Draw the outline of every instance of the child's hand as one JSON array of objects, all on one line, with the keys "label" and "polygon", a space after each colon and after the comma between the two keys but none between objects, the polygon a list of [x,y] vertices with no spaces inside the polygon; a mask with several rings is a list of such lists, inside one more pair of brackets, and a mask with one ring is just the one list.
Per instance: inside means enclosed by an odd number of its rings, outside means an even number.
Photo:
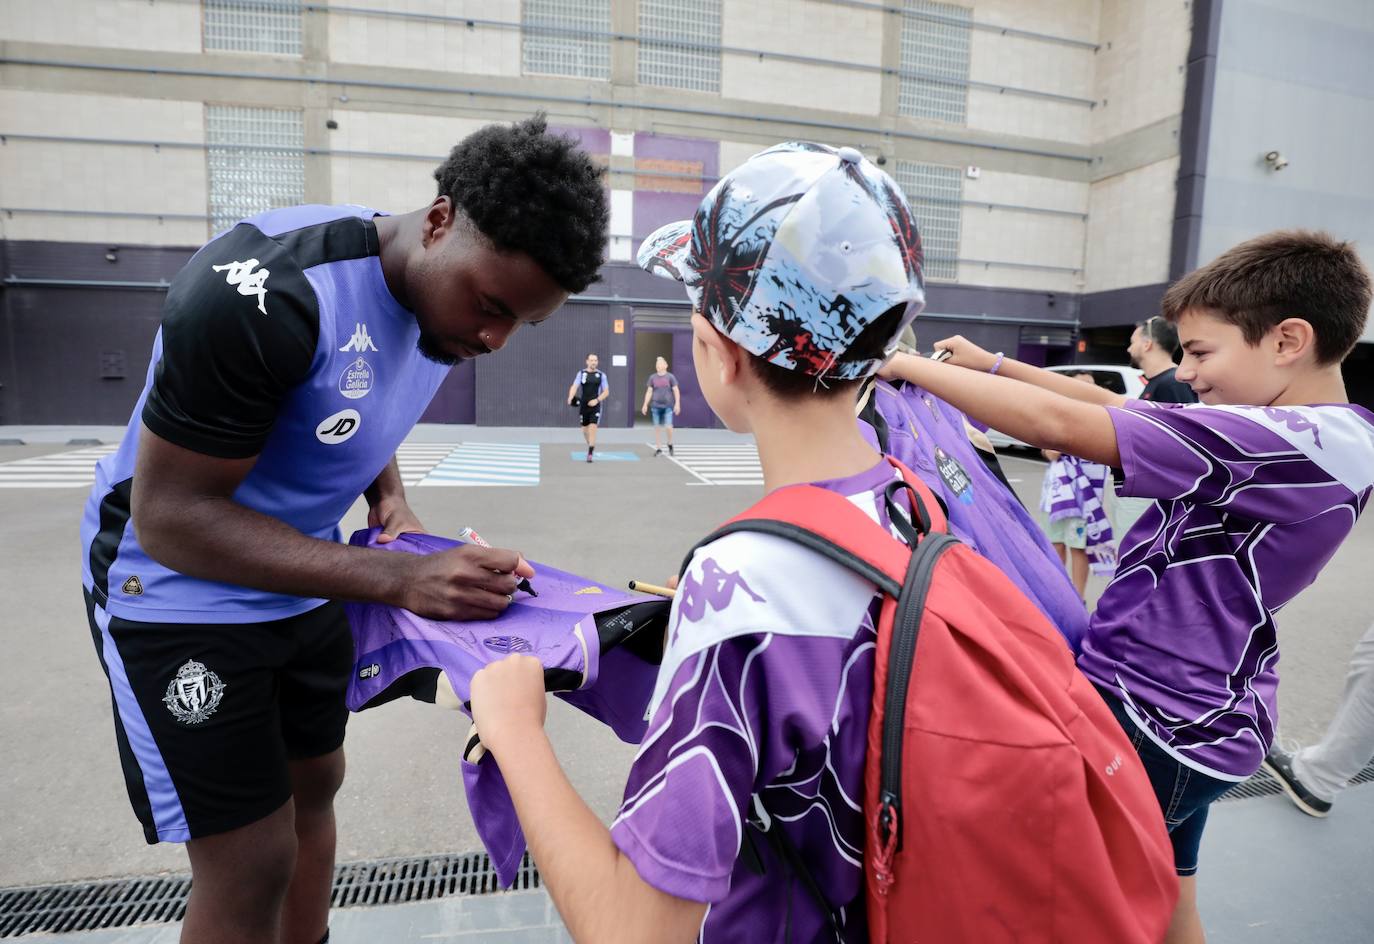
[{"label": "child's hand", "polygon": [[986,372],[992,368],[996,360],[995,356],[962,336],[957,335],[937,342],[934,346],[936,350],[949,350],[952,356],[945,362],[947,363]]},{"label": "child's hand", "polygon": [[515,654],[486,666],[473,676],[470,685],[470,701],[473,720],[484,745],[498,757],[502,751],[518,744],[543,728],[546,716],[546,701],[543,666],[539,659],[529,655]]}]

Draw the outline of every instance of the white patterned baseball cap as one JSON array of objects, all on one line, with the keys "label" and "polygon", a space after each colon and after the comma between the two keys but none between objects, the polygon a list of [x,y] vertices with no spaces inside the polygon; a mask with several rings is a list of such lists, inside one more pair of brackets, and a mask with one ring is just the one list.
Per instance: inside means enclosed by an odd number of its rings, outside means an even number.
[{"label": "white patterned baseball cap", "polygon": [[696,310],[752,354],[779,366],[822,378],[859,379],[875,373],[886,357],[848,360],[843,357],[863,330],[892,308],[905,303],[906,310],[883,349],[891,354],[898,337],[925,305],[921,242],[909,204],[893,180],[853,148],[790,141],[760,152],[722,178],[701,203],[693,219],[669,224],[652,233],[639,249],[637,261],[647,271],[683,282]]}]

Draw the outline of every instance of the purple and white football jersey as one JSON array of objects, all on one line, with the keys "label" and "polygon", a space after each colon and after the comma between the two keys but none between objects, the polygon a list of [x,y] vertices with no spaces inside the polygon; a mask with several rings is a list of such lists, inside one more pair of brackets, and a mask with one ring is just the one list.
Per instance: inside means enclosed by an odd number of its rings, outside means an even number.
[{"label": "purple and white football jersey", "polygon": [[[863,871],[862,785],[876,634],[871,610],[876,591],[874,584],[789,540],[756,533],[733,533],[697,550],[679,586],[670,617],[668,646],[650,707],[650,725],[630,774],[621,808],[612,828],[612,838],[648,883],[674,896],[710,903],[700,940],[772,942],[820,940],[826,918],[800,882],[792,880],[758,831],[746,840],[746,823],[756,794],[794,843],[834,909],[843,911],[846,940],[866,941]],[[863,474],[815,484],[843,495],[887,526],[881,495],[895,471],[884,461]],[[752,841],[766,867],[761,876],[739,861],[742,841]]]},{"label": "purple and white football jersey", "polygon": [[1078,664],[1095,683],[1117,694],[1138,726],[1181,762],[1220,779],[1242,780],[1256,771],[1273,740],[1277,719],[1278,652],[1275,613],[1313,581],[1350,531],[1374,488],[1374,415],[1355,405],[1332,405],[1273,408],[1163,404],[1129,401],[1124,408],[1111,410],[1121,454],[1124,496],[1158,499],[1121,541],[1119,566],[1091,621]]}]

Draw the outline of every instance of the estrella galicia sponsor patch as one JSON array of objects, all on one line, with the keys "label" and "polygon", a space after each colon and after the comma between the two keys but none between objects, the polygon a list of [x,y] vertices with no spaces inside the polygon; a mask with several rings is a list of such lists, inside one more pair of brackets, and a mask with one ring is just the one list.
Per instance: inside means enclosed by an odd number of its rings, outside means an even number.
[{"label": "estrella galicia sponsor patch", "polygon": [[315,433],[318,440],[323,443],[331,445],[344,442],[351,438],[357,431],[361,422],[361,416],[358,411],[350,408],[340,411],[329,416],[319,423]]},{"label": "estrella galicia sponsor patch", "polygon": [[532,647],[529,641],[519,636],[491,636],[483,639],[483,644],[494,651],[505,653],[519,653],[532,651]]},{"label": "estrella galicia sponsor patch", "polygon": [[179,670],[168,686],[163,700],[168,709],[179,722],[188,725],[200,724],[213,715],[222,700],[226,686],[217,674],[198,661],[188,660]]},{"label": "estrella galicia sponsor patch", "polygon": [[374,376],[372,368],[363,357],[359,356],[349,363],[344,369],[339,378],[338,389],[343,396],[349,399],[359,399],[367,395],[372,389]]},{"label": "estrella galicia sponsor patch", "polygon": [[937,446],[935,452],[937,470],[946,486],[962,503],[970,505],[974,502],[973,490],[971,480],[961,463],[955,458],[946,453],[943,449]]}]

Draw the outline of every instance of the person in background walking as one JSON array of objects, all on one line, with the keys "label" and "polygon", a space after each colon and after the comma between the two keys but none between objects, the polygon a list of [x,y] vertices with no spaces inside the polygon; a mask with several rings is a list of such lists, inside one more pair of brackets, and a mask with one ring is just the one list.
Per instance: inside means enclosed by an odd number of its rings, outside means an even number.
[{"label": "person in background walking", "polygon": [[1289,797],[1300,810],[1315,817],[1326,817],[1337,795],[1374,755],[1374,623],[1356,645],[1350,662],[1345,690],[1334,716],[1321,742],[1291,753],[1276,744],[1267,754],[1264,765],[1278,780]]},{"label": "person in background walking", "polygon": [[586,462],[593,462],[597,428],[601,413],[601,405],[610,394],[605,374],[599,371],[599,357],[595,354],[588,354],[585,369],[579,371],[569,389],[567,398],[568,404],[578,406],[580,411],[580,423],[587,446]]},{"label": "person in background walking", "polygon": [[651,408],[655,439],[655,456],[661,455],[663,450],[662,438],[665,430],[669,456],[673,454],[673,417],[680,413],[680,393],[676,377],[668,371],[668,362],[660,355],[656,360],[656,372],[648,378],[642,410],[642,415],[648,415]]}]

